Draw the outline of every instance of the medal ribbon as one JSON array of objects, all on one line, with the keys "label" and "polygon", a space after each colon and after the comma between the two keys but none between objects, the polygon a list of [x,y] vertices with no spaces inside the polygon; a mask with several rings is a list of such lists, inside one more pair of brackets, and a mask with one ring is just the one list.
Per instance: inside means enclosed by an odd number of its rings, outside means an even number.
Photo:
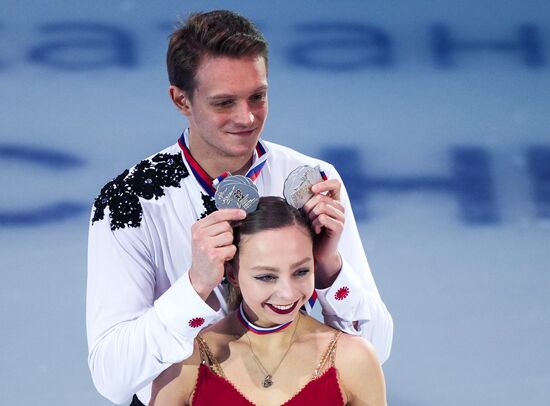
[{"label": "medal ribbon", "polygon": [[265,164],[267,159],[267,151],[259,140],[256,146],[256,151],[257,159],[249,170],[246,175],[248,177],[253,181],[259,176],[261,171]]},{"label": "medal ribbon", "polygon": [[[178,140],[179,147],[183,152],[184,156],[190,167],[193,174],[198,182],[207,193],[209,196],[214,197],[217,185],[231,173],[225,172],[213,180],[193,157],[186,143],[186,139],[188,135],[188,129],[183,133]],[[255,149],[255,154],[251,168],[248,171],[246,175],[248,177],[253,181],[259,176],[267,160],[268,155],[266,147],[259,140]]]},{"label": "medal ribbon", "polygon": [[283,324],[270,327],[261,327],[257,326],[248,320],[244,312],[242,301],[237,312],[238,318],[245,327],[249,330],[255,333],[260,335],[274,333],[282,330],[290,325],[292,321]]},{"label": "medal ribbon", "polygon": [[[312,294],[311,296],[306,303],[302,306],[302,310],[305,310],[307,314],[312,314],[313,308],[315,304],[318,299],[318,295],[315,289],[314,289]],[[322,177],[326,180],[325,178],[326,176],[323,171],[321,171]],[[315,268],[315,272],[317,272],[317,266],[316,262],[314,266]]]},{"label": "medal ribbon", "polygon": [[222,181],[227,177],[231,175],[230,172],[225,171],[222,174],[212,181],[212,184],[215,189],[217,188],[218,184]]},{"label": "medal ribbon", "polygon": [[310,298],[302,307],[307,313],[307,314],[311,314],[313,310],[313,308],[317,300],[317,298],[318,296],[316,291],[314,290],[312,295]]}]

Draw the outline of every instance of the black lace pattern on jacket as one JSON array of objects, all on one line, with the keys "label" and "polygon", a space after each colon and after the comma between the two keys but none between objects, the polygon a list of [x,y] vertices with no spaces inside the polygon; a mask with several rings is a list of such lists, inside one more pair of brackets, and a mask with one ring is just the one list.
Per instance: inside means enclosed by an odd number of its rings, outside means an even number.
[{"label": "black lace pattern on jacket", "polygon": [[216,211],[217,211],[217,209],[215,205],[215,201],[212,197],[208,195],[203,193],[202,195],[203,205],[205,209],[205,211],[201,213],[200,219],[204,218],[208,215]]},{"label": "black lace pattern on jacket", "polygon": [[106,206],[109,207],[110,226],[112,230],[128,227],[139,227],[142,219],[142,207],[138,197],[148,200],[157,199],[165,195],[164,188],[171,187],[180,187],[180,181],[189,175],[180,154],[173,154],[159,153],[153,157],[142,161],[134,167],[133,171],[126,170],[120,175],[104,186],[94,203],[94,213],[91,224],[104,219]]}]

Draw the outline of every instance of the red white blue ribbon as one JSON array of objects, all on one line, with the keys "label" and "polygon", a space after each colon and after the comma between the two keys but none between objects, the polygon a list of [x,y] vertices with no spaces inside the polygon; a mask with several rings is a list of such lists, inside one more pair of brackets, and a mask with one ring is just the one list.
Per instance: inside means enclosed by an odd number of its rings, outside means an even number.
[{"label": "red white blue ribbon", "polygon": [[256,158],[252,166],[249,170],[246,175],[248,177],[253,181],[258,177],[266,162],[268,154],[266,149],[259,140],[256,146]]},{"label": "red white blue ribbon", "polygon": [[311,314],[313,310],[313,308],[317,300],[318,296],[316,291],[314,290],[312,295],[309,300],[305,303],[304,304],[302,308],[308,313],[306,314]]},{"label": "red white blue ribbon", "polygon": [[212,181],[212,184],[214,188],[217,188],[218,184],[227,177],[231,175],[230,172],[224,171],[222,174]]},{"label": "red white blue ribbon", "polygon": [[[178,140],[178,143],[191,170],[196,179],[209,196],[214,197],[217,184],[226,177],[230,175],[230,172],[225,172],[213,180],[193,157],[187,145],[188,129],[183,133]],[[263,143],[259,140],[256,146],[252,166],[245,175],[253,181],[259,176],[267,160],[268,155],[268,151]]]},{"label": "red white blue ribbon", "polygon": [[289,326],[293,322],[291,321],[283,324],[270,327],[261,327],[254,324],[247,318],[243,308],[243,304],[241,301],[237,314],[238,318],[245,327],[249,330],[255,333],[260,335],[274,333],[282,330]]},{"label": "red white blue ribbon", "polygon": [[[306,311],[307,314],[311,315],[315,304],[318,299],[318,295],[315,289],[313,292],[311,296],[308,300],[302,307],[302,310]],[[321,174],[324,180],[326,180],[326,176],[324,172],[322,171],[321,170]],[[315,272],[317,272],[317,263],[315,263]]]}]

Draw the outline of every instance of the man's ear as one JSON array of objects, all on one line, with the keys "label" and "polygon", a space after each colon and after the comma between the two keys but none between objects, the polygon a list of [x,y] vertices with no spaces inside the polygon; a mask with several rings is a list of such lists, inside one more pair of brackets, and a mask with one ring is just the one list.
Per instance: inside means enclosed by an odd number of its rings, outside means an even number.
[{"label": "man's ear", "polygon": [[233,262],[234,260],[230,261],[225,263],[225,272],[227,280],[234,286],[237,287],[239,286],[237,274],[237,270]]},{"label": "man's ear", "polygon": [[177,108],[179,110],[186,116],[191,116],[191,105],[190,100],[185,91],[174,85],[169,85],[169,94],[172,101]]}]

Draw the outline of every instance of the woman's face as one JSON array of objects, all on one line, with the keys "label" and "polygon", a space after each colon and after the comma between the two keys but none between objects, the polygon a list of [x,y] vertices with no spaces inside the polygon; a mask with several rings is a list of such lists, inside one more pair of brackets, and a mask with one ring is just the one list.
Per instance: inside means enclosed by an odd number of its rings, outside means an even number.
[{"label": "woman's face", "polygon": [[239,254],[236,262],[238,266],[235,284],[239,286],[243,297],[244,308],[248,317],[258,326],[265,327],[286,323],[294,319],[302,305],[311,297],[314,289],[314,266],[312,240],[308,232],[303,226],[293,225],[277,229],[264,231],[251,235],[242,235],[239,247]]}]

